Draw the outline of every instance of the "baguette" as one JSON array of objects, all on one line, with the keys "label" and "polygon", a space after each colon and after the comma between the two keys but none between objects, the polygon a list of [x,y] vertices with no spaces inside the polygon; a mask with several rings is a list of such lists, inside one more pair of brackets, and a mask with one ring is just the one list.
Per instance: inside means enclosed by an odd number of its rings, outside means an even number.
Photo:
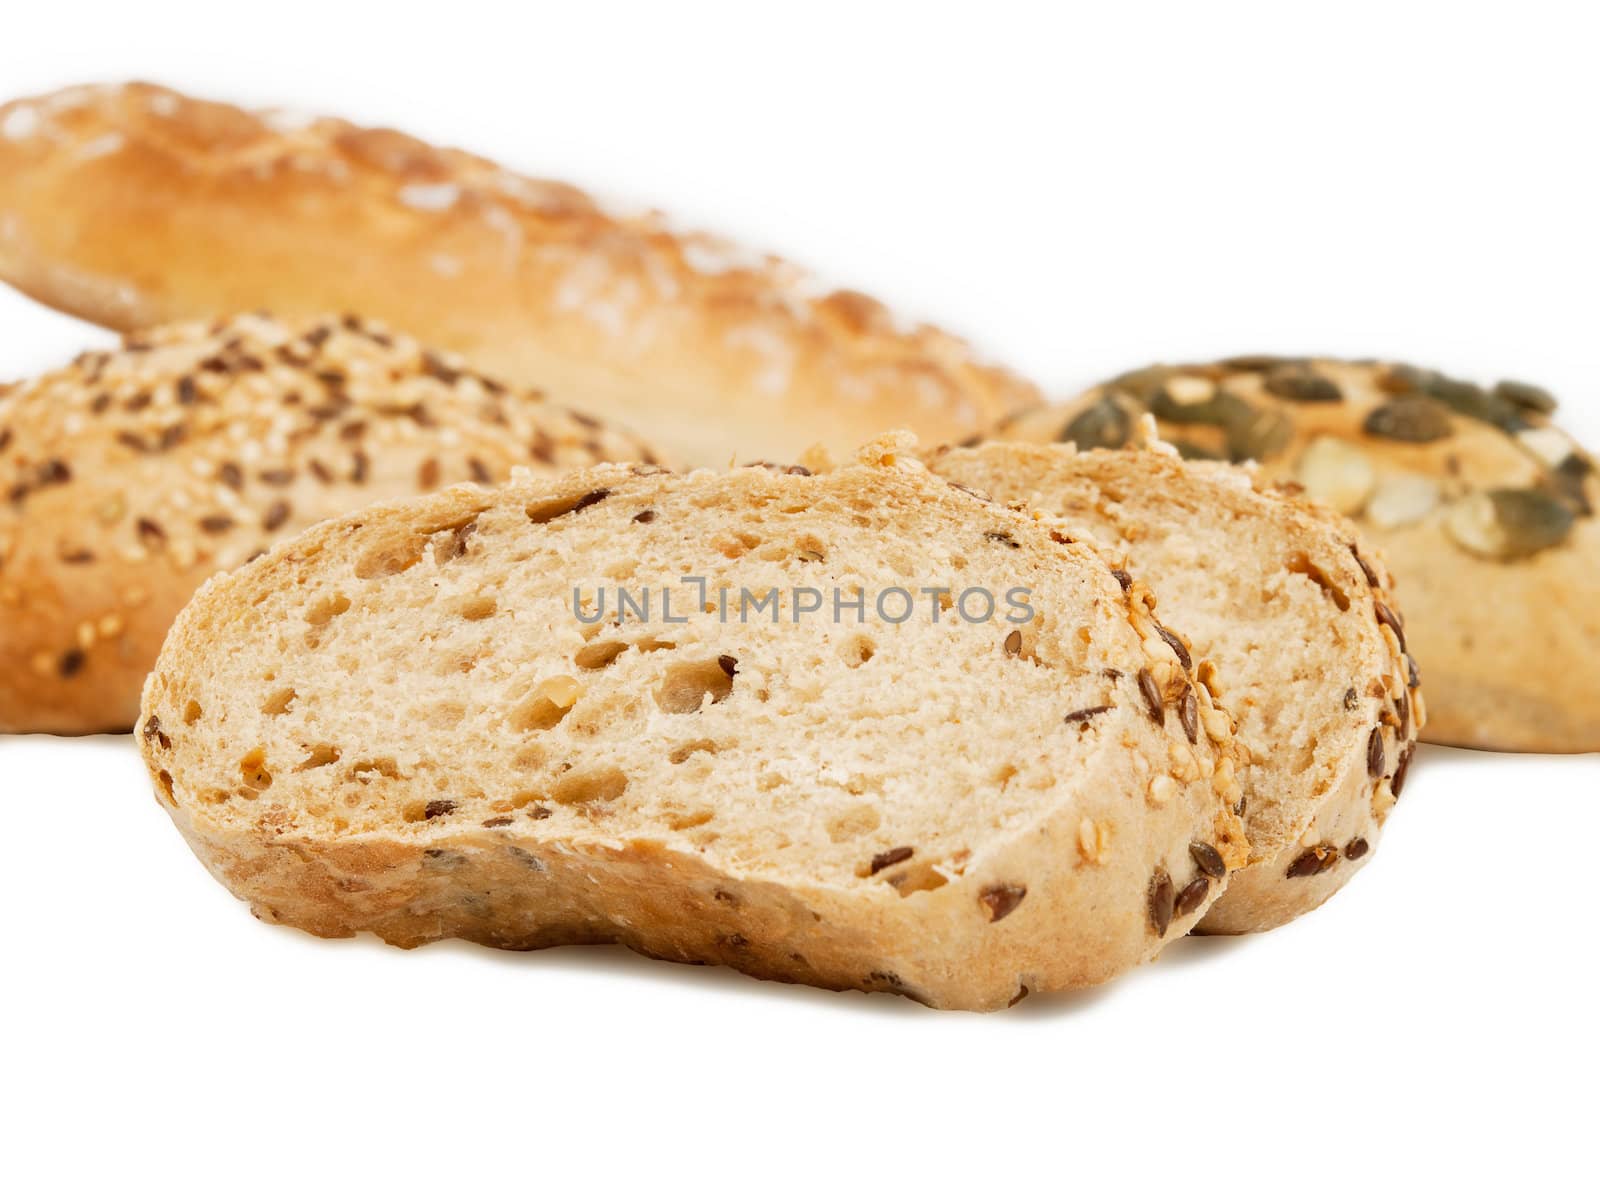
[{"label": "baguette", "polygon": [[1076,452],[1071,447],[991,443],[933,456],[929,466],[947,477],[1005,500],[1022,500],[1060,518],[1073,535],[1092,540],[1160,597],[1164,615],[1187,635],[1200,678],[1219,677],[1249,760],[1239,774],[1251,859],[1198,926],[1203,933],[1241,933],[1274,928],[1320,905],[1372,859],[1383,826],[1403,786],[1425,709],[1387,569],[1350,524],[1322,506],[1265,487],[1242,470],[1220,463],[1184,463],[1170,448]]},{"label": "baguette", "polygon": [[733,459],[787,459],[819,439],[843,454],[883,428],[904,426],[931,442],[963,436],[1040,396],[1028,382],[977,361],[965,344],[937,329],[900,323],[882,305],[854,291],[819,291],[793,267],[772,257],[746,254],[713,237],[677,232],[656,213],[621,216],[568,185],[523,177],[476,156],[330,118],[303,122],[189,98],[157,86],[133,84],[69,90],[0,107],[0,277],[43,302],[119,330],[262,307],[290,316],[348,310],[375,316],[509,379],[639,431],[679,461],[721,467]]},{"label": "baguette", "polygon": [[[204,588],[178,620],[146,687],[139,739],[160,800],[201,860],[261,917],[334,938],[367,931],[401,947],[453,936],[511,949],[610,941],[662,959],[721,964],[764,978],[902,994],[936,1007],[994,1010],[1028,993],[1095,984],[1149,958],[1192,926],[1245,857],[1230,719],[1162,637],[1147,589],[1121,586],[1101,558],[1030,517],[967,494],[879,443],[858,464],[818,476],[774,467],[682,476],[619,466],[381,505],[320,525]],[[718,587],[780,592],[773,614],[721,616]],[[866,607],[802,614],[793,587],[859,594]],[[967,587],[1002,596],[1026,587],[1031,615],[984,611]],[[916,615],[897,623],[878,603],[896,586],[916,594]],[[1192,738],[1167,709],[1193,703],[1199,716]],[[947,609],[917,589],[949,586]],[[681,577],[707,579],[705,604]],[[628,587],[635,609],[600,590]]]},{"label": "baguette", "polygon": [[1430,714],[1425,741],[1495,750],[1559,752],[1600,751],[1600,523],[1593,518],[1600,495],[1592,458],[1549,421],[1556,402],[1543,389],[1507,381],[1490,388],[1405,364],[1259,357],[1140,370],[1095,387],[1066,409],[1038,408],[1008,422],[995,436],[1005,440],[1076,442],[1081,448],[1125,443],[1140,413],[1153,412],[1164,436],[1192,458],[1257,459],[1268,478],[1297,487],[1349,516],[1394,569],[1398,601],[1409,616],[1408,643],[1428,682]]},{"label": "baguette", "polygon": [[205,578],[262,552],[276,539],[377,499],[409,495],[464,481],[497,482],[519,465],[551,474],[602,461],[651,459],[646,444],[522,389],[510,389],[375,323],[351,318],[289,322],[245,315],[230,320],[165,327],[130,337],[116,351],[87,353],[68,367],[0,392],[0,732],[88,733],[131,729],[142,684],[174,616]]}]

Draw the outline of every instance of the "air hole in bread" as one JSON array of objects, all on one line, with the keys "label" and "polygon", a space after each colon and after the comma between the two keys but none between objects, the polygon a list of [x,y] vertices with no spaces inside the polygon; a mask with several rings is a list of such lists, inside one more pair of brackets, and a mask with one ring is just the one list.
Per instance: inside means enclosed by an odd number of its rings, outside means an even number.
[{"label": "air hole in bread", "polygon": [[355,563],[354,570],[357,577],[363,580],[370,580],[398,575],[416,565],[421,559],[422,553],[420,545],[414,541],[408,540],[378,545],[361,556]]},{"label": "air hole in bread", "polygon": [[203,711],[199,703],[191,698],[186,704],[183,717],[185,725],[193,725],[201,718]]},{"label": "air hole in bread", "polygon": [[830,819],[826,826],[829,837],[836,844],[851,841],[875,831],[881,823],[881,815],[875,806],[861,803]]},{"label": "air hole in bread", "polygon": [[258,791],[264,791],[272,785],[273,777],[265,766],[265,749],[257,747],[245,755],[240,761],[240,773],[246,787]]},{"label": "air hole in bread", "polygon": [[876,646],[872,639],[864,635],[853,635],[842,643],[839,649],[839,658],[849,668],[856,668],[871,660],[875,654]]},{"label": "air hole in bread", "polygon": [[669,753],[669,762],[675,765],[681,765],[696,753],[717,754],[720,748],[716,742],[708,739],[701,739],[678,746]]},{"label": "air hole in bread", "polygon": [[494,598],[485,596],[478,596],[469,598],[461,602],[457,609],[458,615],[464,620],[472,622],[484,620],[494,615],[498,609],[498,603]]},{"label": "air hole in bread", "polygon": [[[498,802],[492,806],[496,811],[519,811],[534,805],[541,798],[539,793],[529,790],[523,790],[513,794],[508,801]],[[545,809],[544,816],[548,816],[549,812]]]},{"label": "air hole in bread", "polygon": [[711,704],[719,703],[728,697],[733,687],[733,675],[723,664],[730,660],[723,656],[719,659],[692,663],[678,663],[669,668],[661,685],[653,695],[657,706],[662,712],[672,714],[687,714],[699,712],[709,696]]},{"label": "air hole in bread", "polygon": [[820,563],[826,561],[826,548],[819,538],[809,535],[798,538],[795,547],[795,555],[800,561]]},{"label": "air hole in bread", "polygon": [[574,657],[574,664],[582,669],[597,670],[609,666],[628,646],[627,642],[609,640],[590,643],[579,650]]},{"label": "air hole in bread", "polygon": [[348,611],[351,606],[351,599],[341,594],[335,594],[320,599],[307,611],[306,621],[313,627],[322,627],[327,625],[333,618]]},{"label": "air hole in bread", "polygon": [[552,729],[562,721],[569,710],[558,706],[544,697],[537,697],[515,710],[512,716],[512,727],[521,732],[536,732]]},{"label": "air hole in bread", "polygon": [[1326,573],[1305,554],[1301,552],[1293,555],[1286,564],[1287,570],[1306,577],[1315,582],[1335,604],[1341,612],[1349,611],[1350,600],[1346,592],[1335,584]]},{"label": "air hole in bread", "polygon": [[648,653],[660,650],[669,650],[675,649],[677,643],[647,635],[634,643],[636,649],[643,653]]},{"label": "air hole in bread", "polygon": [[341,756],[340,748],[324,743],[315,745],[311,748],[307,758],[294,768],[295,773],[302,772],[330,765],[338,761]]},{"label": "air hole in bread", "polygon": [[361,760],[353,763],[349,769],[349,776],[359,782],[365,783],[375,776],[398,781],[401,777],[395,758],[385,756],[377,758]]},{"label": "air hole in bread", "polygon": [[667,825],[674,831],[682,831],[701,827],[710,823],[715,817],[714,810],[707,808],[684,813],[667,813]]},{"label": "air hole in bread", "polygon": [[474,651],[460,654],[442,659],[437,664],[438,673],[442,675],[461,674],[466,674],[476,669],[482,660],[482,651]]},{"label": "air hole in bread", "polygon": [[713,544],[727,558],[736,560],[748,552],[760,546],[762,540],[754,534],[740,530],[720,538]]},{"label": "air hole in bread", "polygon": [[903,897],[922,891],[932,891],[944,886],[948,881],[947,877],[938,871],[934,865],[930,863],[912,865],[884,876],[885,881]]},{"label": "air hole in bread", "polygon": [[261,710],[264,715],[275,716],[285,714],[297,698],[296,690],[291,687],[276,690],[269,694],[263,703]]},{"label": "air hole in bread", "polygon": [[520,732],[535,732],[552,729],[562,721],[576,702],[581,692],[576,680],[569,676],[555,676],[541,682],[531,695],[513,711],[510,718],[512,727]]},{"label": "air hole in bread", "polygon": [[465,556],[468,550],[470,539],[477,529],[477,518],[475,516],[467,521],[435,531],[431,536],[435,564],[443,565]]},{"label": "air hole in bread", "polygon": [[[402,814],[407,822],[416,823],[436,820],[448,816],[456,811],[457,805],[454,800],[441,798],[427,801],[415,801],[405,806]],[[454,852],[442,850],[424,850],[425,860],[428,855],[444,856]]]},{"label": "air hole in bread", "polygon": [[534,503],[527,506],[525,511],[528,519],[535,524],[543,524],[572,513],[579,512],[605,499],[609,492],[603,489],[576,496]]},{"label": "air hole in bread", "polygon": [[587,815],[598,815],[595,810],[616,799],[628,788],[628,777],[619,769],[610,768],[595,771],[569,774],[560,779],[551,789],[550,798],[557,805],[583,810]]}]

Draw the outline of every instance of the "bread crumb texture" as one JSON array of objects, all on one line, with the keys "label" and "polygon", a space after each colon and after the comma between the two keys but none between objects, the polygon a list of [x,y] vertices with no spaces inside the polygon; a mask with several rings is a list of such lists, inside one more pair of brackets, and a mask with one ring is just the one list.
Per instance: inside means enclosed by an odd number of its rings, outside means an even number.
[{"label": "bread crumb texture", "polygon": [[1251,474],[1226,464],[1186,462],[1161,449],[1076,452],[1070,446],[990,443],[935,456],[931,466],[946,477],[1046,512],[1073,535],[1099,545],[1114,564],[1143,580],[1161,597],[1163,614],[1187,636],[1197,675],[1223,691],[1247,756],[1239,777],[1252,861],[1199,925],[1204,932],[1244,932],[1274,927],[1318,906],[1366,863],[1401,788],[1425,709],[1387,569],[1352,524],[1322,506],[1262,486]]},{"label": "bread crumb texture", "polygon": [[[1156,619],[1149,591],[1055,528],[936,477],[910,458],[821,474],[775,467],[679,476],[646,467],[588,469],[557,481],[521,479],[491,494],[463,490],[371,508],[319,527],[207,586],[179,619],[147,686],[138,736],[162,803],[209,868],[262,917],[333,937],[368,931],[402,947],[450,936],[521,950],[574,942],[617,942],[654,956],[829,987],[894,991],[938,1007],[997,1009],[1028,993],[1096,984],[1148,958],[1194,925],[1245,858],[1232,721]],[[918,588],[1028,589],[1031,614],[1023,623],[967,620]],[[899,622],[832,611],[833,590],[872,597],[898,586],[917,594],[917,615]],[[778,619],[720,614],[721,588],[780,593]],[[657,598],[649,620],[615,616],[617,586]],[[820,614],[797,614],[792,589],[813,587],[830,599]]]},{"label": "bread crumb texture", "polygon": [[276,540],[374,500],[423,493],[456,483],[497,484],[519,465],[548,474],[602,461],[655,461],[646,444],[526,389],[515,389],[371,321],[352,317],[285,320],[249,314],[230,319],[174,325],[127,336],[117,349],[85,353],[69,366],[0,391],[0,731],[89,732],[130,728],[137,712],[138,690],[173,616],[204,578],[262,553]]}]

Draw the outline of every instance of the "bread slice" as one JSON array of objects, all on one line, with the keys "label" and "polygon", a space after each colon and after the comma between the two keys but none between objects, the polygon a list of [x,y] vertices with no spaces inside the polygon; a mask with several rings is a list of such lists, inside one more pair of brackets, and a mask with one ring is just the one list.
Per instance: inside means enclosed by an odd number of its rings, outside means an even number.
[{"label": "bread slice", "polygon": [[1168,449],[1074,452],[1071,447],[994,443],[934,455],[929,465],[948,478],[1007,500],[1022,500],[1060,518],[1071,533],[1095,540],[1120,565],[1151,585],[1167,618],[1188,637],[1200,678],[1220,677],[1250,760],[1240,775],[1252,861],[1199,925],[1204,932],[1244,932],[1277,926],[1319,905],[1371,859],[1380,830],[1401,788],[1424,710],[1387,570],[1348,523],[1327,509],[1257,484],[1245,471],[1222,464],[1186,464]]},{"label": "bread slice", "polygon": [[121,330],[260,307],[296,316],[345,309],[376,316],[496,373],[639,431],[680,462],[711,466],[791,456],[819,439],[843,455],[883,428],[909,427],[930,441],[958,438],[1042,397],[1030,383],[978,360],[962,341],[936,328],[904,322],[860,292],[821,289],[790,264],[675,228],[656,213],[613,212],[569,185],[525,177],[476,156],[334,119],[299,120],[194,99],[162,87],[78,87],[0,107],[0,277],[45,303]]},{"label": "bread slice", "polygon": [[117,351],[86,353],[70,366],[0,391],[0,732],[86,733],[130,730],[138,711],[139,690],[173,618],[204,579],[264,551],[274,540],[378,499],[410,495],[469,480],[495,483],[520,464],[550,474],[601,461],[651,459],[645,443],[524,389],[512,389],[379,324],[350,317],[288,321],[246,316],[166,327],[128,337]]},{"label": "bread slice", "polygon": [[1431,712],[1426,741],[1501,750],[1580,752],[1600,750],[1600,487],[1593,458],[1552,422],[1556,401],[1541,388],[1508,380],[1489,387],[1404,363],[1248,356],[1211,363],[1149,367],[1097,386],[1068,407],[1038,409],[1016,418],[995,436],[1003,440],[1073,441],[1081,447],[1119,445],[1132,437],[1137,414],[1154,413],[1164,436],[1190,456],[1258,460],[1268,478],[1298,486],[1350,517],[1395,570],[1397,595],[1412,621],[1409,643],[1428,680]]},{"label": "bread slice", "polygon": [[[332,937],[369,931],[401,947],[453,936],[511,949],[615,941],[650,955],[829,987],[897,991],[933,1006],[992,1010],[1030,992],[1095,984],[1147,959],[1194,924],[1244,854],[1229,718],[1180,661],[1140,585],[1119,583],[1100,558],[1028,516],[980,499],[878,446],[864,463],[819,476],[763,467],[685,476],[615,466],[378,506],[322,525],[205,588],[177,622],[146,688],[140,741],[161,799],[198,856],[261,917]],[[739,607],[777,588],[776,609]],[[1011,606],[1020,587],[1032,615]]]}]

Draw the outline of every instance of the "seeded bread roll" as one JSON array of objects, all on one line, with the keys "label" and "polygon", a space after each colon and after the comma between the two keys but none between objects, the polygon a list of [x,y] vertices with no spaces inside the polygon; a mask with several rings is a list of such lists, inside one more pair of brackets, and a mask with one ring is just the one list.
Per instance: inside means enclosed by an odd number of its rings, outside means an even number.
[{"label": "seeded bread roll", "polygon": [[132,728],[141,687],[174,615],[209,574],[236,566],[277,539],[374,500],[431,491],[449,483],[501,481],[519,464],[550,474],[606,460],[650,460],[644,444],[525,390],[512,390],[377,324],[352,319],[287,322],[247,315],[228,321],[179,325],[129,337],[117,351],[86,353],[70,366],[0,392],[0,732],[88,733]]},{"label": "seeded bread roll", "polygon": [[854,291],[819,291],[793,266],[702,235],[674,231],[659,215],[610,212],[571,186],[520,176],[479,157],[333,119],[306,121],[194,100],[161,87],[77,88],[0,107],[0,276],[41,301],[117,329],[264,307],[288,315],[348,309],[378,317],[490,370],[644,433],[679,461],[721,467],[733,460],[783,459],[820,439],[842,454],[885,427],[908,427],[933,442],[963,436],[1040,395],[1020,378],[977,362],[966,345],[937,328],[900,324],[882,305]]},{"label": "seeded bread roll", "polygon": [[1072,534],[1092,540],[1160,597],[1164,615],[1186,634],[1200,680],[1220,679],[1248,759],[1239,776],[1251,861],[1198,926],[1202,932],[1237,933],[1274,928],[1318,906],[1367,864],[1405,776],[1424,711],[1382,560],[1359,546],[1356,529],[1323,507],[1259,486],[1245,471],[1222,464],[1185,463],[1169,449],[1076,452],[1070,447],[991,443],[935,455],[929,465],[944,476],[1008,501],[1023,501],[1061,519]]},{"label": "seeded bread roll", "polygon": [[[1100,558],[1031,518],[970,495],[879,445],[857,465],[819,476],[756,468],[683,476],[614,467],[370,508],[320,526],[205,588],[178,620],[146,689],[140,741],[161,799],[198,856],[261,917],[332,937],[368,930],[401,947],[453,936],[510,949],[612,941],[660,958],[722,964],[765,978],[905,994],[934,1007],[996,1009],[1027,993],[1095,984],[1149,958],[1193,925],[1244,857],[1230,719],[1159,634],[1147,589],[1121,587]],[[721,618],[720,586],[735,599],[778,589],[775,610]],[[820,613],[802,615],[793,588],[814,588],[827,598]],[[1191,708],[1193,738],[1150,707]],[[878,604],[895,587],[915,596],[915,616],[896,622],[903,603]],[[832,608],[835,588],[864,600],[862,615]],[[1028,588],[1028,614],[1009,607],[1012,588]],[[991,615],[967,588],[986,588],[998,601]],[[919,589],[950,587],[946,608]],[[707,579],[704,605],[684,575]]]},{"label": "seeded bread roll", "polygon": [[1592,516],[1600,495],[1591,458],[1549,421],[1556,402],[1540,388],[1506,381],[1490,389],[1404,364],[1250,357],[1199,365],[1151,367],[1095,387],[1066,409],[1038,409],[1014,418],[996,436],[1005,440],[1074,441],[1080,448],[1121,445],[1132,437],[1137,414],[1153,412],[1164,436],[1190,458],[1256,459],[1272,479],[1295,484],[1355,520],[1366,542],[1380,550],[1395,572],[1397,597],[1410,619],[1407,641],[1429,684],[1427,741],[1500,750],[1575,752],[1600,750],[1600,526]]}]

